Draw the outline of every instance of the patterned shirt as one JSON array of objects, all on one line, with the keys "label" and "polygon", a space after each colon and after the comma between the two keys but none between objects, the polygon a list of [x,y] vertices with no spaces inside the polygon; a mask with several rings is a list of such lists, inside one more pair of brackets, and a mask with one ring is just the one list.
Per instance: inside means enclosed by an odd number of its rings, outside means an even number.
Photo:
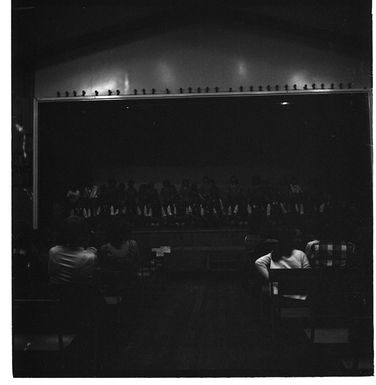
[{"label": "patterned shirt", "polygon": [[347,267],[349,263],[354,256],[355,250],[355,246],[352,242],[338,241],[316,241],[318,240],[307,243],[306,250],[307,255],[310,260],[313,267]]}]

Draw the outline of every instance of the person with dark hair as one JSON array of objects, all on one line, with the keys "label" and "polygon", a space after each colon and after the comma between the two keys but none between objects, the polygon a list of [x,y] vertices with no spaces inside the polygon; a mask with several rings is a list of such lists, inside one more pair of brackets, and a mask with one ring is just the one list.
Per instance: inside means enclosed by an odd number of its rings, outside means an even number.
[{"label": "person with dark hair", "polygon": [[93,246],[86,249],[83,247],[84,241],[84,220],[76,216],[70,216],[63,223],[61,245],[54,246],[49,251],[49,259],[48,266],[49,282],[53,284],[84,283],[91,281],[97,262],[97,251]]},{"label": "person with dark hair", "polygon": [[60,323],[79,330],[79,332],[88,343],[88,351],[95,348],[99,329],[105,320],[107,312],[105,300],[95,284],[94,276],[96,272],[97,264],[97,250],[93,247],[84,248],[85,233],[84,222],[83,218],[74,216],[66,218],[63,224],[61,234],[62,235],[61,244],[53,247],[49,251],[48,271],[49,279],[49,292],[51,296],[60,300],[60,304],[56,316]]},{"label": "person with dark hair", "polygon": [[136,241],[131,239],[131,234],[127,227],[121,225],[117,221],[109,227],[107,234],[107,243],[102,246],[100,250],[100,264],[103,269],[121,270],[127,274],[128,278],[134,275],[139,263],[139,249]]},{"label": "person with dark hair", "polygon": [[293,236],[291,232],[283,232],[278,237],[278,242],[273,246],[273,250],[269,253],[257,259],[255,263],[256,268],[263,277],[267,280],[269,279],[269,269],[304,269],[311,268],[306,254],[302,251],[293,248]]}]

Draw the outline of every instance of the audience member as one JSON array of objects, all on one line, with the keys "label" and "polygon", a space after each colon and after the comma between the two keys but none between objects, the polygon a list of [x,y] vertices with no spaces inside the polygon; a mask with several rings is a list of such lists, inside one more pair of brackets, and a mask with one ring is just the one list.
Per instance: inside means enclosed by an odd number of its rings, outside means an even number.
[{"label": "audience member", "polygon": [[139,249],[136,241],[131,239],[130,231],[125,227],[116,221],[110,227],[108,231],[107,238],[108,242],[100,248],[100,264],[103,269],[121,270],[125,274],[127,279],[131,279],[135,276],[135,272],[139,265]]},{"label": "audience member", "polygon": [[84,241],[84,222],[82,218],[75,216],[67,218],[63,223],[61,244],[51,248],[49,252],[49,259],[48,268],[49,280],[51,284],[89,283],[92,280],[97,261],[97,252],[95,248],[91,247],[86,249],[83,247]]}]

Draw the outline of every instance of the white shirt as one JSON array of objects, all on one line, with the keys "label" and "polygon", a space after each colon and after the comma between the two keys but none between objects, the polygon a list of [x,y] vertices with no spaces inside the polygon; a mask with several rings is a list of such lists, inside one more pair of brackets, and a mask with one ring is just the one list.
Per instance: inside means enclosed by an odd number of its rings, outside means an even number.
[{"label": "white shirt", "polygon": [[[303,251],[294,249],[288,257],[283,256],[279,261],[273,261],[270,253],[257,259],[255,262],[256,267],[265,278],[269,280],[269,269],[305,269],[310,268],[310,264],[306,255]],[[308,296],[304,295],[287,295],[285,296],[297,299],[304,299]],[[276,286],[273,286],[274,295],[277,289],[278,290]]]},{"label": "white shirt", "polygon": [[81,247],[72,248],[60,246],[55,246],[49,250],[49,257],[48,270],[50,283],[58,284],[65,283],[86,281],[91,279],[93,274],[97,258],[97,250],[93,247],[85,249]]}]

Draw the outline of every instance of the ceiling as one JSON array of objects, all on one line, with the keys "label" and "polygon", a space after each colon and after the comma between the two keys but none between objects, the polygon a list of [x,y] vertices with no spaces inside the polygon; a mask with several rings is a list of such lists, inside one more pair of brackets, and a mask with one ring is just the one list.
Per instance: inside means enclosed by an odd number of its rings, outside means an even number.
[{"label": "ceiling", "polygon": [[12,47],[14,60],[26,61],[40,66],[48,60],[60,60],[62,56],[67,55],[71,52],[107,44],[109,40],[134,40],[187,24],[206,22],[216,22],[222,25],[250,30],[262,30],[269,34],[287,34],[292,39],[304,39],[307,44],[326,46],[371,61],[371,33],[372,25],[370,0],[248,0],[217,1],[213,0],[190,1],[176,0],[155,0],[151,3],[143,0],[134,1],[106,0],[12,0]]}]

